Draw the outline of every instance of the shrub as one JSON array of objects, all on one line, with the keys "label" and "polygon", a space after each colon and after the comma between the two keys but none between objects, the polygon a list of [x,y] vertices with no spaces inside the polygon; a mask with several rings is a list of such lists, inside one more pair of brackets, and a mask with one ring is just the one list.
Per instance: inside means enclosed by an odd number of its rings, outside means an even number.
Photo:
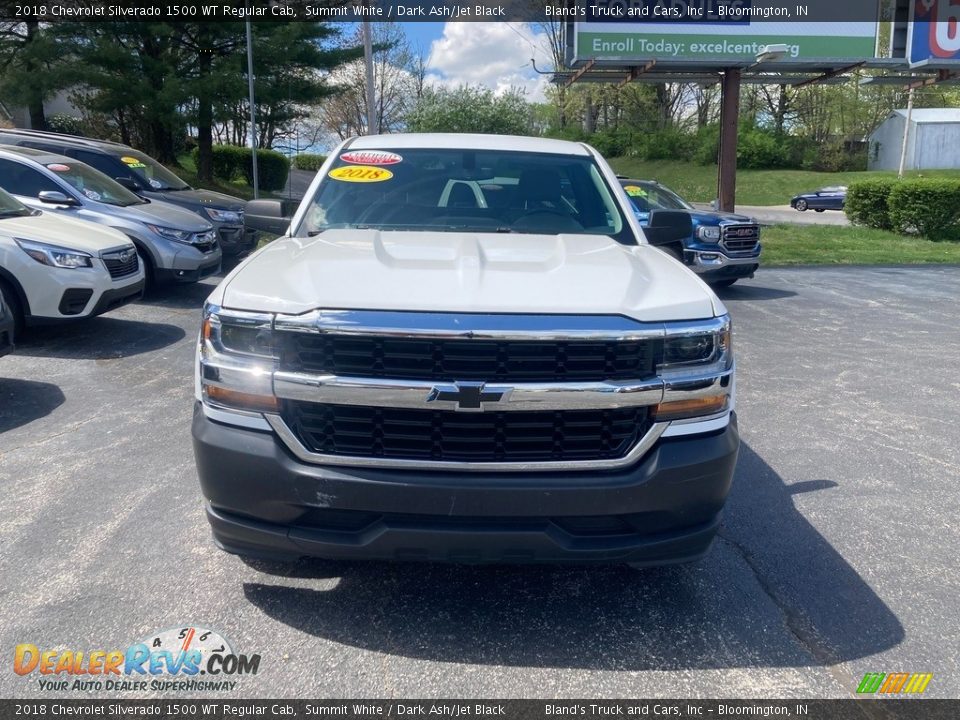
[{"label": "shrub", "polygon": [[902,233],[915,233],[932,240],[960,240],[960,180],[937,180],[917,179],[900,181],[892,189],[888,200],[890,221],[894,229]]},{"label": "shrub", "polygon": [[[290,165],[289,159],[280,152],[266,149],[258,149],[257,154],[259,189],[266,191],[273,191],[282,190],[287,181]],[[253,185],[252,154],[248,149],[244,148],[244,155],[243,174],[248,184]]]},{"label": "shrub", "polygon": [[318,171],[326,160],[328,158],[324,155],[307,153],[302,153],[292,158],[292,165],[295,169],[310,171]]},{"label": "shrub", "polygon": [[644,148],[643,157],[648,160],[660,160],[664,159],[687,160],[691,158],[694,152],[696,140],[693,136],[673,128],[669,128],[645,134],[643,144]]},{"label": "shrub", "polygon": [[898,182],[896,179],[888,178],[859,181],[851,184],[848,188],[845,204],[845,213],[852,223],[869,227],[886,230],[892,229],[890,214],[889,200],[891,192]]},{"label": "shrub", "polygon": [[593,133],[586,141],[606,158],[627,156],[629,143],[625,134],[612,130],[605,130]]},{"label": "shrub", "polygon": [[[213,171],[214,177],[226,181],[244,179],[248,184],[253,185],[252,154],[249,148],[230,145],[215,145],[212,149]],[[257,149],[259,186],[261,190],[270,191],[280,190],[285,186],[289,172],[290,162],[285,156],[275,150]],[[194,162],[198,164],[199,154],[198,149],[194,149],[192,155]]]},{"label": "shrub", "polygon": [[84,124],[81,118],[65,114],[54,114],[47,118],[47,129],[52,132],[74,135],[84,135]]},{"label": "shrub", "polygon": [[702,127],[698,129],[693,142],[693,150],[692,157],[693,161],[701,165],[712,165],[718,162],[720,128],[718,124],[713,124]]}]

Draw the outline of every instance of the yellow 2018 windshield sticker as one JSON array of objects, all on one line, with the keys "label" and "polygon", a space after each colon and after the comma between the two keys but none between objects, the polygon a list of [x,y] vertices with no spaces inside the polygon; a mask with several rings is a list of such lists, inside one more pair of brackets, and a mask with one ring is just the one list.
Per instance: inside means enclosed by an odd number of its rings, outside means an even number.
[{"label": "yellow 2018 windshield sticker", "polygon": [[629,196],[638,197],[646,197],[646,191],[642,188],[638,186],[634,185],[628,185],[623,188]]},{"label": "yellow 2018 windshield sticker", "polygon": [[333,169],[327,174],[330,178],[346,182],[355,182],[362,183],[387,181],[393,177],[393,173],[387,168],[363,165],[351,165]]}]

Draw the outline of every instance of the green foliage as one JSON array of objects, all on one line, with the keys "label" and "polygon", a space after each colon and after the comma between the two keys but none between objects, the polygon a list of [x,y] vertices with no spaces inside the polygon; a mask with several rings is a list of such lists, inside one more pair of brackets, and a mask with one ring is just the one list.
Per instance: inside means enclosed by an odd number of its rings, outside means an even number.
[{"label": "green foliage", "polygon": [[318,171],[326,160],[327,156],[318,154],[302,153],[292,158],[292,165],[295,169],[310,171]]},{"label": "green foliage", "polygon": [[895,178],[884,178],[859,181],[848,186],[847,196],[845,204],[845,213],[852,223],[869,227],[886,230],[892,229],[888,203],[891,192],[898,182]]},{"label": "green foliage", "polygon": [[[252,154],[249,148],[230,145],[214,145],[212,157],[214,177],[227,182],[245,179],[249,185],[253,185]],[[259,188],[264,191],[272,191],[281,190],[286,183],[289,172],[290,162],[285,156],[276,151],[258,148],[257,155]],[[190,155],[195,164],[199,159],[199,149],[195,148]]]},{"label": "green foliage", "polygon": [[923,237],[938,241],[943,240],[960,240],[960,181],[946,180],[917,179],[900,181],[892,189],[888,199],[890,221],[894,229],[902,233],[916,233]]},{"label": "green foliage", "polygon": [[523,135],[529,134],[532,128],[532,112],[521,91],[511,90],[500,95],[485,87],[462,85],[456,89],[440,88],[427,88],[406,120],[408,129],[413,132],[452,132]]},{"label": "green foliage", "polygon": [[[262,148],[257,150],[257,156],[259,187],[265,191],[277,191],[282,190],[286,183],[289,172],[290,164],[289,159],[279,152]],[[253,185],[252,153],[245,151],[243,172],[248,184]]]},{"label": "green foliage", "polygon": [[802,225],[787,224],[763,228],[763,267],[791,265],[835,265],[844,264],[867,265],[960,263],[960,243],[941,243],[914,237],[904,237],[891,232],[872,228],[817,225]]},{"label": "green foliage", "polygon": [[63,114],[55,114],[47,117],[47,129],[53,132],[75,135],[84,135],[84,123],[82,119],[71,115]]}]

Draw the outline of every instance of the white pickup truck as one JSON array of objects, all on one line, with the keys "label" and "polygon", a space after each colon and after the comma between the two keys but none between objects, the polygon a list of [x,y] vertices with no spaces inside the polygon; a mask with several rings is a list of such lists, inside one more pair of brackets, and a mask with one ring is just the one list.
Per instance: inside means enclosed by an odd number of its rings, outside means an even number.
[{"label": "white pickup truck", "polygon": [[205,304],[198,348],[193,436],[198,473],[216,543],[228,552],[280,561],[305,556],[470,562],[625,562],[642,566],[696,560],[707,552],[718,527],[739,450],[730,319],[721,301],[692,272],[653,246],[678,242],[692,231],[688,214],[659,210],[641,230],[611,167],[588,145],[545,139],[476,135],[412,134],[352,138],[333,151],[291,219],[277,201],[253,201],[247,208],[248,225],[286,234],[243,261],[216,289]]}]

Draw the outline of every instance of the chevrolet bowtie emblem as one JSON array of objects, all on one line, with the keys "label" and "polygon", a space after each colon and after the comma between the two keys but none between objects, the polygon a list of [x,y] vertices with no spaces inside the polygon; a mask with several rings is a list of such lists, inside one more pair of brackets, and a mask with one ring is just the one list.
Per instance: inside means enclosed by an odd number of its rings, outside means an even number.
[{"label": "chevrolet bowtie emblem", "polygon": [[493,389],[487,390],[484,382],[456,382],[449,384],[436,385],[431,389],[426,402],[445,401],[457,403],[456,411],[462,411],[483,412],[485,403],[495,403],[504,399],[511,391],[507,388]]}]

